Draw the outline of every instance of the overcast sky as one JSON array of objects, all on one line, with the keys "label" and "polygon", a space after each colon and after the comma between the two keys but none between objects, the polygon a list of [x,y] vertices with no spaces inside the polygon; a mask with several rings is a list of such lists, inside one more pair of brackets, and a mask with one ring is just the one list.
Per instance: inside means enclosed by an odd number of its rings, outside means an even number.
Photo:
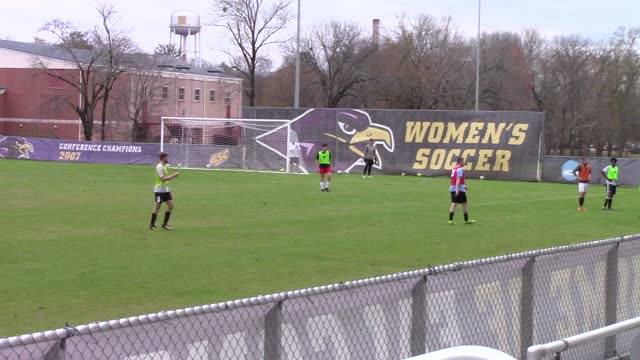
[{"label": "overcast sky", "polygon": [[[598,40],[606,38],[620,26],[640,26],[640,0],[482,0],[482,31],[520,31],[525,28],[536,28],[544,35],[550,37],[557,35],[578,33]],[[303,29],[311,29],[312,25],[332,19],[356,21],[369,30],[372,18],[381,18],[383,27],[391,26],[397,16],[404,14],[410,15],[424,13],[439,17],[451,15],[459,30],[469,36],[475,36],[478,0],[302,0],[302,13]],[[61,18],[70,20],[82,26],[90,26],[96,22],[95,2],[90,0],[0,0],[0,37],[20,41],[31,41],[41,25],[51,18]],[[182,8],[191,9],[201,14],[203,22],[207,21],[210,9],[211,0],[111,0],[121,11],[123,24],[137,43],[147,50],[152,50],[158,43],[167,43],[169,39],[169,26],[171,11]],[[217,63],[225,60],[225,55],[218,51],[222,46],[217,31],[211,28],[204,28],[202,38],[204,59]],[[288,31],[294,33],[296,23],[292,23]],[[273,53],[278,53],[279,49],[272,49]]]}]

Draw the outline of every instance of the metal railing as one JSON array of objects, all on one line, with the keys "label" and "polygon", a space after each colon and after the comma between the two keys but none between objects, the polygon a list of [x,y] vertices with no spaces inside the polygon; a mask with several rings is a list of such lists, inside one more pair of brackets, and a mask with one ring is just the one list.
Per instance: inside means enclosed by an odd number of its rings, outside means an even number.
[{"label": "metal railing", "polygon": [[527,352],[527,360],[545,360],[548,355],[554,355],[556,359],[561,359],[560,354],[570,349],[598,340],[607,338],[634,329],[640,328],[640,317],[637,317],[601,328],[559,340],[543,344],[530,346]]},{"label": "metal railing", "polygon": [[[115,359],[130,360],[153,359],[254,359],[271,360],[300,359],[399,360],[443,349],[469,344],[497,349],[516,358],[525,359],[528,347],[629,319],[640,313],[640,271],[640,234],[439,266],[384,276],[207,305],[76,326],[0,339],[0,359]],[[628,334],[622,334],[566,351],[562,359],[599,359],[628,350],[631,341]]]}]

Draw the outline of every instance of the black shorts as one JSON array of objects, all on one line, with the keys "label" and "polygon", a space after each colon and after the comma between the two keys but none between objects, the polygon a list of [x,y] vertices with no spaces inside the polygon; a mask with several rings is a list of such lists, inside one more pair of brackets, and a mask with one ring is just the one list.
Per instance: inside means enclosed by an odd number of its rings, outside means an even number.
[{"label": "black shorts", "polygon": [[298,164],[299,162],[299,157],[290,157],[290,164]]},{"label": "black shorts", "polygon": [[457,197],[455,194],[455,192],[451,192],[451,202],[454,203],[460,204],[467,203],[467,199],[466,192],[459,192]]},{"label": "black shorts", "polygon": [[160,193],[156,192],[155,195],[155,202],[157,203],[161,203],[173,200],[170,192],[164,192]]},{"label": "black shorts", "polygon": [[612,194],[616,194],[616,192],[617,186],[615,185],[608,184],[606,185],[607,189],[607,192]]}]

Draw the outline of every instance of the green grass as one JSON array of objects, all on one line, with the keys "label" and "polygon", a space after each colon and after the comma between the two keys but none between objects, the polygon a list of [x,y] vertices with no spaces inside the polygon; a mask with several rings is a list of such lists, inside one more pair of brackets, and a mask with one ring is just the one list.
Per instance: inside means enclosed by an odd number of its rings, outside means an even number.
[{"label": "green grass", "polygon": [[147,231],[152,199],[152,167],[72,164],[1,160],[0,165],[1,212],[0,221],[0,337],[64,326],[64,321],[75,324],[101,320],[366,277],[451,262],[639,232],[637,189],[621,189],[614,202],[615,212],[600,211],[604,188],[594,186],[586,203],[588,212],[576,212],[576,186],[565,185],[470,180],[471,215],[479,222],[474,225],[447,226],[448,179],[382,176],[366,181],[355,175],[336,175],[330,194],[320,193],[317,176],[196,171],[186,171],[170,185],[177,205],[172,219],[175,232]]}]

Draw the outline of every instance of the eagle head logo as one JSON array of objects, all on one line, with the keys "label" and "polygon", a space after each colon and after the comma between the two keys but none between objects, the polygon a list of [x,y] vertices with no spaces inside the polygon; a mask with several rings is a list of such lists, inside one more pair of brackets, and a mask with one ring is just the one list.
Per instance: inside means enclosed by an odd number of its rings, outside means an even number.
[{"label": "eagle head logo", "polygon": [[209,160],[209,164],[215,167],[217,167],[228,161],[230,157],[230,153],[229,149],[225,149],[225,150],[215,153],[211,155]]},{"label": "eagle head logo", "polygon": [[33,145],[24,138],[21,137],[17,138],[5,137],[0,139],[0,143],[7,143],[0,147],[0,158],[25,159],[30,159],[31,153],[35,150]]}]

